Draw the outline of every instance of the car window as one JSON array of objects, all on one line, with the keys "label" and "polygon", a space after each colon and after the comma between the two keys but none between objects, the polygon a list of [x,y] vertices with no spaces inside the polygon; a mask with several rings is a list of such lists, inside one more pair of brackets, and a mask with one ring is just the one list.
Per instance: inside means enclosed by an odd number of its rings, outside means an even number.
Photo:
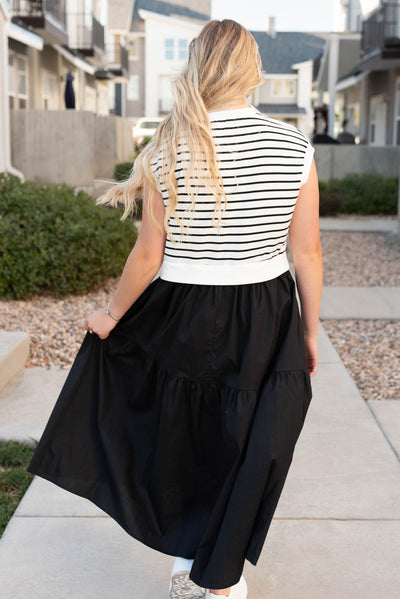
[{"label": "car window", "polygon": [[153,121],[144,121],[144,122],[140,124],[140,127],[144,129],[152,129],[157,128],[157,127],[159,124],[159,122]]}]

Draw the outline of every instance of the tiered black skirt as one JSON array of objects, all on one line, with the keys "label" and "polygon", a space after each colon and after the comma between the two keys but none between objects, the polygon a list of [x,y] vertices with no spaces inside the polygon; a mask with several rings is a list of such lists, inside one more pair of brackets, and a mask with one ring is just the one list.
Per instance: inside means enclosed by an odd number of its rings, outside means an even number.
[{"label": "tiered black skirt", "polygon": [[178,283],[156,278],[131,306],[106,339],[86,333],[27,470],[42,477],[71,492],[88,499],[109,515],[130,535],[146,545],[166,554],[194,559],[189,578],[204,588],[225,588],[238,583],[246,560],[256,565],[284,484],[312,395],[304,344],[303,330],[292,275],[288,271],[274,280],[242,285],[213,285]]}]

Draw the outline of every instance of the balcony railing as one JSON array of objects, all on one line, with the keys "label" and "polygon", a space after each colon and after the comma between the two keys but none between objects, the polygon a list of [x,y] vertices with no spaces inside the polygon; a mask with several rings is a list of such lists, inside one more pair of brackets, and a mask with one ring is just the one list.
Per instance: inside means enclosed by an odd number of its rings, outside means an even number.
[{"label": "balcony railing", "polygon": [[107,61],[108,69],[117,75],[128,76],[129,70],[129,62],[128,53],[127,49],[118,42],[111,42],[106,45]]},{"label": "balcony railing", "polygon": [[10,5],[14,14],[20,17],[42,17],[47,14],[52,16],[65,26],[65,0],[11,0]]},{"label": "balcony railing", "polygon": [[97,20],[94,16],[88,13],[68,13],[69,46],[87,56],[95,56],[96,51],[102,53],[105,51],[104,36],[104,27]]},{"label": "balcony railing", "polygon": [[383,50],[386,48],[400,48],[400,2],[386,2],[367,19],[363,22],[362,31],[362,43],[361,47],[363,55],[367,55],[377,50]]},{"label": "balcony railing", "polygon": [[66,21],[65,0],[11,0],[10,7],[13,15],[38,32],[43,38],[46,43],[67,43],[68,39],[66,28]]}]

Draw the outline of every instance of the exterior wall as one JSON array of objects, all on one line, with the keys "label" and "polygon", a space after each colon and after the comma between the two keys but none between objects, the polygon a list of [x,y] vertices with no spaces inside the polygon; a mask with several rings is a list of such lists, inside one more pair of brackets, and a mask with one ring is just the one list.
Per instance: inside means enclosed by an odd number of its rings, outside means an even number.
[{"label": "exterior wall", "polygon": [[[202,26],[160,18],[147,18],[145,24],[146,28],[145,49],[146,60],[145,85],[146,89],[145,112],[145,116],[152,117],[159,115],[159,101],[163,95],[166,102],[170,99],[172,102],[172,91],[167,96],[167,91],[170,79],[177,75],[184,66],[186,59],[182,60],[178,58],[171,60],[165,59],[164,42],[165,38],[185,38],[190,42],[193,37],[195,37],[202,28]],[[169,110],[167,104],[165,109]]]},{"label": "exterior wall", "polygon": [[[264,83],[259,89],[259,103],[274,104],[296,104],[298,89],[298,77],[288,74],[288,76],[284,75],[279,75],[269,76],[265,78]],[[280,80],[284,81],[289,80],[293,81],[294,87],[294,93],[291,95],[275,95],[273,92],[274,85],[276,80]]]},{"label": "exterior wall", "polygon": [[327,181],[331,178],[342,178],[347,174],[357,173],[358,174],[377,174],[385,176],[399,176],[400,152],[400,147],[387,146],[381,147],[375,147],[360,145],[326,145],[315,145],[315,158],[319,179],[322,181]]},{"label": "exterior wall", "polygon": [[64,183],[75,186],[91,186],[95,177],[110,177],[117,162],[131,160],[133,156],[133,142],[131,132],[131,122],[116,116],[97,116],[88,111],[59,111],[26,110],[11,113],[11,136],[12,158],[15,164],[24,174],[26,179],[45,184]]},{"label": "exterior wall", "polygon": [[129,58],[129,76],[138,77],[138,100],[131,100],[127,97],[127,117],[136,119],[143,116],[145,112],[145,41],[144,37],[137,37],[137,59]]},{"label": "exterior wall", "polygon": [[0,136],[0,172],[4,171],[8,166],[9,152],[9,136],[4,134],[4,132],[8,131],[8,112],[7,79],[7,59],[6,52],[7,44],[6,25],[9,15],[5,11],[6,7],[0,4],[0,130],[3,132]]}]

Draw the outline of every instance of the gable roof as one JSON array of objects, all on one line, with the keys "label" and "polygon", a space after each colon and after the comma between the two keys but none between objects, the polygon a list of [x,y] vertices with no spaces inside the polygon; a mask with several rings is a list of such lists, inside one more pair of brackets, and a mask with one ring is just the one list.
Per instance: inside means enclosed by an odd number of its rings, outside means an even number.
[{"label": "gable roof", "polygon": [[269,33],[261,31],[250,31],[258,44],[263,70],[268,74],[285,74],[293,73],[293,64],[315,59],[322,54],[326,41],[325,39],[317,35],[299,32],[277,32],[273,38]]},{"label": "gable roof", "polygon": [[133,17],[134,20],[142,20],[139,14],[139,9],[143,9],[152,12],[167,16],[178,16],[206,22],[206,21],[210,20],[210,0],[177,0],[176,4],[172,1],[168,2],[161,0],[135,0],[134,6]]}]

